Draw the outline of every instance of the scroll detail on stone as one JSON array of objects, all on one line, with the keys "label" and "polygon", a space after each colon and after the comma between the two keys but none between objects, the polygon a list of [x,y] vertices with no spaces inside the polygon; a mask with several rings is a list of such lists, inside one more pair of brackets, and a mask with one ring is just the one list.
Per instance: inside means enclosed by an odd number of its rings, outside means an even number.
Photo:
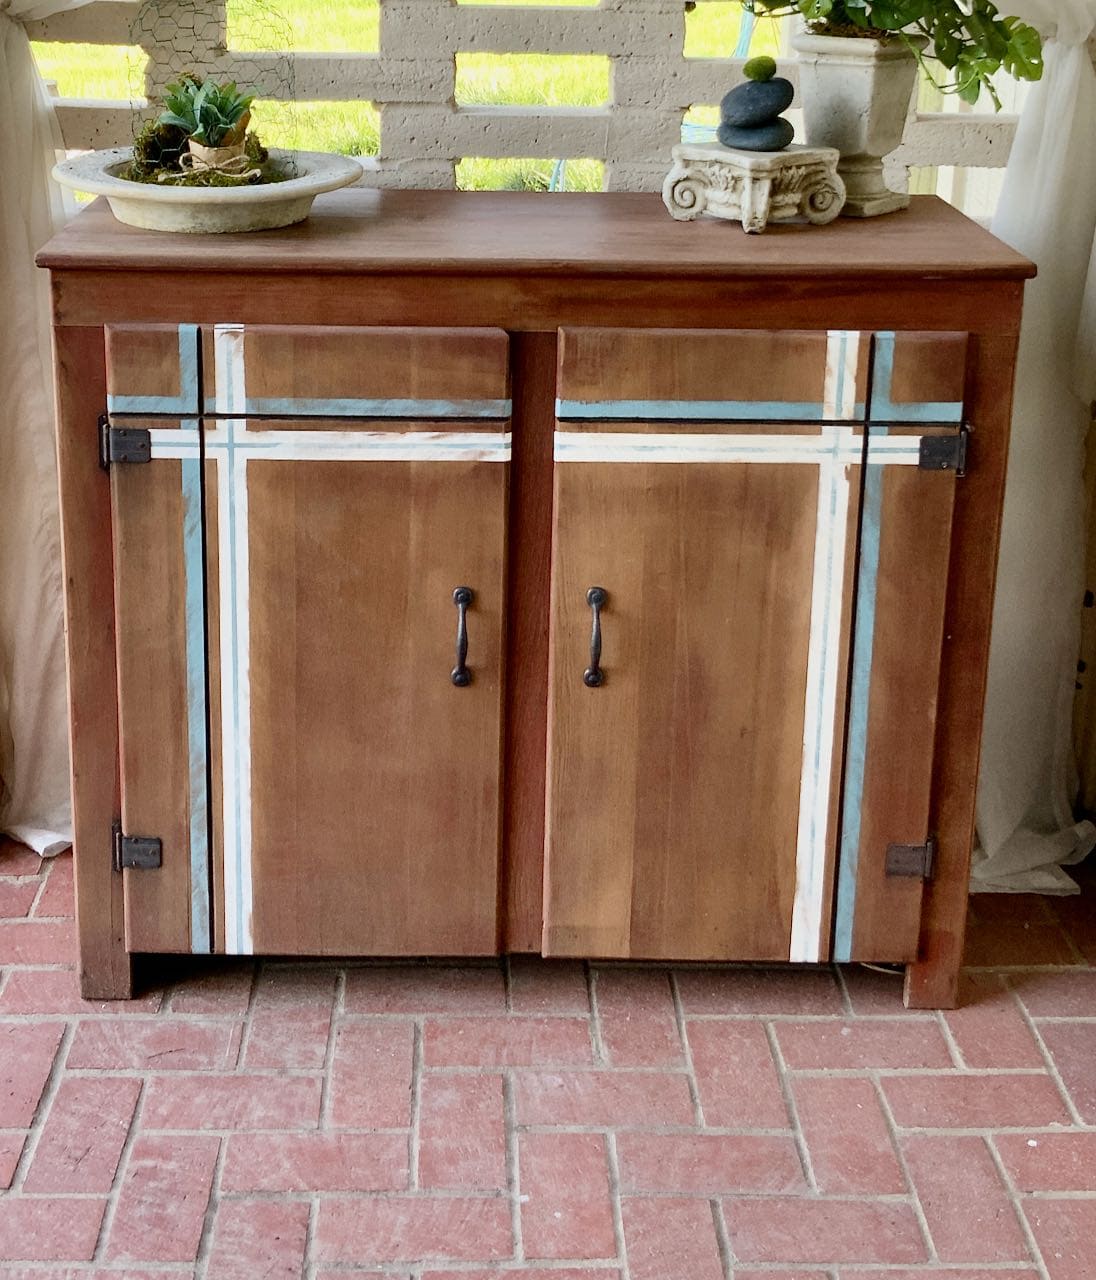
[{"label": "scroll detail on stone", "polygon": [[736,150],[719,145],[681,145],[673,147],[674,164],[663,185],[663,200],[673,218],[690,221],[705,213],[719,218],[740,221],[747,232],[760,233],[770,221],[788,221],[801,218],[818,226],[836,219],[845,201],[845,186],[837,172],[838,151],[831,148],[813,148],[794,144],[779,152],[757,152]]}]

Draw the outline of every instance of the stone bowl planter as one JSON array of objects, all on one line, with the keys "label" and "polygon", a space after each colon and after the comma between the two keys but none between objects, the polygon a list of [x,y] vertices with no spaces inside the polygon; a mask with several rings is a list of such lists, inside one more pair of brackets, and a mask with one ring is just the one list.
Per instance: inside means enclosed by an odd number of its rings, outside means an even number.
[{"label": "stone bowl planter", "polygon": [[52,172],[58,182],[77,191],[106,196],[115,217],[122,223],[147,229],[191,233],[231,233],[283,227],[305,220],[317,195],[359,181],[364,171],[360,162],[345,156],[314,152],[270,150],[271,161],[296,164],[297,176],[278,183],[224,187],[189,187],[137,183],[117,176],[132,158],[131,148],[116,148],[88,153],[59,163]]},{"label": "stone bowl planter", "polygon": [[800,98],[803,107],[806,141],[810,147],[835,147],[842,155],[837,167],[847,192],[843,215],[865,217],[888,213],[908,206],[909,196],[889,189],[884,179],[883,158],[901,144],[919,65],[913,48],[926,44],[924,37],[877,39],[801,33],[791,39],[798,55]]}]

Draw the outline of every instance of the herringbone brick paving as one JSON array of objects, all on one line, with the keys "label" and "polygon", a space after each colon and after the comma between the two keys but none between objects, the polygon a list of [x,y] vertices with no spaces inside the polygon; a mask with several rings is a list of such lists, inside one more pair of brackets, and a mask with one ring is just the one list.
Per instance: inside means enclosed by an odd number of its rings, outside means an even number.
[{"label": "herringbone brick paving", "polygon": [[510,965],[408,966],[223,962],[185,972],[127,1004],[85,1004],[75,988],[70,858],[46,865],[15,845],[0,845],[0,1187],[0,1274],[7,1280],[259,1280],[331,1280],[362,1273],[416,1280],[1096,1280],[1096,881],[1080,899],[977,898],[973,906],[965,1007],[948,1015],[904,1011],[897,977],[857,967],[818,971],[592,966],[514,960]]}]

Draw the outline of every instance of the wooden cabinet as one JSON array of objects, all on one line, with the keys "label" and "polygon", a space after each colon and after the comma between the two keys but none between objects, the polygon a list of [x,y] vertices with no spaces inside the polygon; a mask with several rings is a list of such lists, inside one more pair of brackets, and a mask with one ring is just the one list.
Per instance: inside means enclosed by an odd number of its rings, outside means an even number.
[{"label": "wooden cabinet", "polygon": [[[124,232],[96,205],[44,253],[54,272],[83,976],[89,994],[125,994],[131,953],[174,951],[319,955],[488,955],[521,950],[568,956],[696,960],[908,962],[911,1003],[949,1003],[958,969],[1011,374],[1025,261],[933,200],[878,229],[843,224],[746,240],[721,226],[676,227],[645,196],[534,203],[462,196],[351,193],[323,203],[305,229],[209,245],[198,284],[181,272],[180,240]],[[102,472],[86,423],[101,415]],[[118,794],[99,762],[117,750]]]}]

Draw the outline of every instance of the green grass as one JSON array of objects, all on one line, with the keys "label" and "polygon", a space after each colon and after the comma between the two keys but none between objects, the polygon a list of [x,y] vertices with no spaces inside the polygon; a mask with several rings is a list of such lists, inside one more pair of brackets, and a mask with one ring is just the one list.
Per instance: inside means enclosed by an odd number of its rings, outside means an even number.
[{"label": "green grass", "polygon": [[[459,105],[504,105],[548,107],[599,107],[611,101],[611,64],[607,56],[577,55],[458,53],[455,95]],[[263,15],[250,0],[228,0],[230,47],[241,50],[295,50],[311,52],[375,52],[379,46],[379,0],[282,0],[281,18]],[[379,113],[370,102],[283,102],[259,101],[254,110],[254,126],[268,145],[340,152],[360,156],[376,155],[380,145]],[[38,43],[33,47],[44,77],[57,81],[60,96],[123,99],[142,95],[145,56],[141,48]],[[555,167],[555,159],[500,159],[469,157],[457,166],[457,186],[469,189],[547,189]],[[726,0],[705,0],[686,16],[685,56],[693,57],[731,56],[738,40],[742,9]],[[563,178],[567,190],[597,190],[602,186],[603,164],[594,160],[568,160]],[[777,22],[761,19],[753,36],[752,53],[775,53],[780,45]],[[698,104],[685,118],[692,123],[716,123],[717,111],[713,104]],[[598,0],[553,0],[554,4],[593,8]],[[457,0],[462,3],[511,5],[521,0]]]}]

